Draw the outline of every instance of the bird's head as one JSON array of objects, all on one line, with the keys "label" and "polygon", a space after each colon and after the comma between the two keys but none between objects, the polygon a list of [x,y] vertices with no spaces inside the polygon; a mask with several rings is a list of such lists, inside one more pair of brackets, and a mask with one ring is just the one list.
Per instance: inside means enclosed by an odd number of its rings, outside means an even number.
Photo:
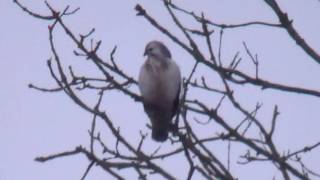
[{"label": "bird's head", "polygon": [[148,43],[145,48],[144,56],[146,55],[150,57],[168,58],[171,58],[171,54],[167,47],[161,42],[159,41],[152,41]]}]

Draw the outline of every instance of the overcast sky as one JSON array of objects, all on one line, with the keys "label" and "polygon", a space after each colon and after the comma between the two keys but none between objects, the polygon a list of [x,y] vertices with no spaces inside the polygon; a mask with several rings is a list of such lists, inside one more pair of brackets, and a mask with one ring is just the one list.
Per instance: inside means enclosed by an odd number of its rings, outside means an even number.
[{"label": "overcast sky", "polygon": [[[28,83],[33,83],[42,87],[56,87],[50,75],[45,62],[52,56],[50,51],[48,39],[48,22],[31,17],[24,12],[11,1],[1,0],[0,5],[0,18],[1,22],[0,35],[0,167],[0,180],[21,180],[80,179],[88,163],[84,156],[76,156],[54,160],[43,164],[33,161],[36,156],[71,150],[78,145],[88,145],[89,141],[88,131],[92,117],[76,105],[62,93],[45,94],[28,88]],[[155,39],[163,41],[170,49],[176,62],[180,65],[183,77],[189,73],[193,61],[183,50],[154,28],[143,18],[137,17],[134,8],[137,3],[141,4],[148,12],[178,36],[183,37],[169,17],[160,1],[143,0],[139,1],[91,1],[81,0],[73,1],[53,0],[48,2],[55,8],[61,10],[68,4],[73,8],[80,7],[80,11],[76,14],[66,18],[67,24],[77,33],[85,33],[95,26],[96,31],[94,38],[103,42],[99,54],[107,58],[113,47],[117,45],[116,59],[124,70],[136,78],[143,60],[142,54],[146,43]],[[261,73],[266,79],[297,86],[320,90],[320,66],[309,57],[300,49],[284,30],[260,26],[253,26],[225,31],[222,59],[230,60],[238,50],[243,51],[242,41],[246,41],[251,50],[259,55],[262,68]],[[257,101],[264,103],[263,115],[271,116],[272,109],[275,104],[279,105],[281,116],[276,142],[283,150],[301,148],[305,145],[314,143],[320,140],[319,121],[319,99],[308,96],[281,93],[268,89],[263,97],[247,98],[251,95],[240,97],[241,102],[245,101],[249,107],[253,107]],[[277,18],[270,8],[262,1],[246,0],[237,1],[231,0],[220,1],[216,0],[197,1],[185,0],[179,4],[198,13],[203,11],[212,21],[229,24],[247,22],[256,20],[273,23],[277,23]],[[320,52],[320,2],[316,0],[278,0],[281,7],[289,15],[298,31],[314,49]],[[132,137],[132,142],[137,142],[139,138],[139,130],[149,131],[145,126],[147,120],[141,105],[128,98],[115,93],[105,96],[104,103],[105,109],[122,129],[125,135]],[[244,167],[234,168],[235,176],[241,179],[270,179],[281,174],[274,169],[258,165],[254,172],[248,170],[256,164]],[[69,64],[79,60],[73,56],[72,50],[76,48],[60,29],[56,29],[55,35],[58,52],[62,55],[64,63]],[[42,1],[20,1],[32,10],[43,14],[49,14],[48,10]],[[320,148],[305,157],[305,162],[319,172]],[[76,66],[76,71],[82,74],[95,74],[95,69],[85,61],[80,65]],[[109,176],[97,167],[89,175],[88,179],[101,179]],[[196,23],[188,18],[184,18],[184,23],[192,27],[198,27]],[[149,141],[149,150],[156,149],[159,145]],[[85,97],[88,101],[95,102],[94,95]],[[216,148],[219,153],[223,154],[224,146]],[[204,98],[206,95],[194,94],[195,97]],[[247,89],[248,92],[262,93],[260,91]],[[244,62],[243,68],[251,67]],[[172,164],[172,168],[180,167]],[[203,71],[199,75],[207,73]],[[104,129],[101,123],[100,128]]]}]

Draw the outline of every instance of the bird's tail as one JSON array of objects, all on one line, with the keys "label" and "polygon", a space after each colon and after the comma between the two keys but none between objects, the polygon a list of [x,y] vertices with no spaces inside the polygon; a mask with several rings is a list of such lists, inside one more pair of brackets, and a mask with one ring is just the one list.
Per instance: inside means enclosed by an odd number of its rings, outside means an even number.
[{"label": "bird's tail", "polygon": [[168,136],[168,129],[169,129],[168,125],[165,120],[164,122],[160,123],[154,123],[152,127],[152,138],[156,141],[161,142],[165,142],[163,141],[167,140]]}]

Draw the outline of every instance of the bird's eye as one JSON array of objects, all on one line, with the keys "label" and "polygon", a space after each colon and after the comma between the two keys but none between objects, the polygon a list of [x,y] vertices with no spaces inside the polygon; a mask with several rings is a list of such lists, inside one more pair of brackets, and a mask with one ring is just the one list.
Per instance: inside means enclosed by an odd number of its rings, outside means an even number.
[{"label": "bird's eye", "polygon": [[153,49],[154,48],[149,48],[148,50],[150,53]]}]

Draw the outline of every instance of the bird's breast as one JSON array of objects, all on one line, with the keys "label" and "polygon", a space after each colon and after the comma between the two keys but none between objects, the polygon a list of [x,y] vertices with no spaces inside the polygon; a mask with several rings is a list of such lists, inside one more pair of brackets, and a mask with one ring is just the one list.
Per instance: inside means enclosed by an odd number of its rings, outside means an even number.
[{"label": "bird's breast", "polygon": [[158,102],[165,105],[172,104],[178,92],[180,85],[180,73],[179,69],[173,62],[169,61],[165,62],[165,65],[162,61],[153,59],[148,59],[145,63],[141,69],[139,79],[139,85],[141,93],[145,101],[154,102]]}]

